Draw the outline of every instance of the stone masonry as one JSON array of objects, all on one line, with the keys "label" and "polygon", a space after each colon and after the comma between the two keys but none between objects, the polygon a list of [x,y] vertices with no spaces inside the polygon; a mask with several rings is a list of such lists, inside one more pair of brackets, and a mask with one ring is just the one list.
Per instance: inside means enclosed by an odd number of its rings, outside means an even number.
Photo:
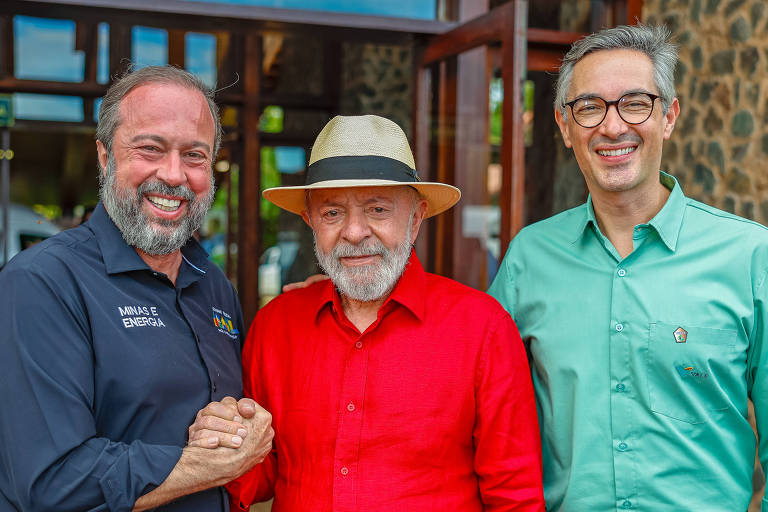
[{"label": "stone masonry", "polygon": [[649,24],[664,23],[671,29],[680,47],[680,62],[676,75],[676,88],[681,107],[681,113],[672,137],[665,145],[662,167],[678,178],[689,196],[739,215],[768,224],[768,104],[768,3],[764,0],[646,0],[643,9],[643,20]]}]

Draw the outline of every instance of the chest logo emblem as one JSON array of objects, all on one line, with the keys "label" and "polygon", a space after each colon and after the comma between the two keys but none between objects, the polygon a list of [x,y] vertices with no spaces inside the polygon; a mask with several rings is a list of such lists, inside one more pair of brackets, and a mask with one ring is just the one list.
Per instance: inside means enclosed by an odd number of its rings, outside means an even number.
[{"label": "chest logo emblem", "polygon": [[212,320],[214,325],[218,330],[218,331],[227,335],[232,338],[237,338],[239,331],[234,327],[231,316],[227,313],[221,310],[212,307]]},{"label": "chest logo emblem", "polygon": [[687,339],[687,336],[688,332],[684,329],[682,327],[678,327],[673,333],[674,338],[677,343],[685,343]]}]

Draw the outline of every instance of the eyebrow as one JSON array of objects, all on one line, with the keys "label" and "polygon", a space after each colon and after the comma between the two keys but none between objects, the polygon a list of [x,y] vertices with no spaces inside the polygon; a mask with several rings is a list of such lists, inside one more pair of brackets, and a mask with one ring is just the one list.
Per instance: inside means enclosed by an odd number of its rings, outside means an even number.
[{"label": "eyebrow", "polygon": [[[148,139],[162,144],[166,144],[169,142],[165,138],[158,135],[150,134],[138,134],[131,139],[132,144],[133,143]],[[204,142],[200,141],[192,141],[189,147],[197,147],[202,148],[209,152],[211,151],[210,145]]]},{"label": "eyebrow", "polygon": [[[619,97],[629,94],[655,94],[645,89],[637,88],[623,91]],[[569,101],[572,101],[590,98],[603,98],[599,94],[593,93],[582,93]]]}]

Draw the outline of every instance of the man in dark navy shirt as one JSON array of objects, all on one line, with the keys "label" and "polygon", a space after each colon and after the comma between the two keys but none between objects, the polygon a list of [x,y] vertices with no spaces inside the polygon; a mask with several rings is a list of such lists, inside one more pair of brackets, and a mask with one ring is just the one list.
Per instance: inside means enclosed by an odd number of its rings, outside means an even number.
[{"label": "man in dark navy shirt", "polygon": [[187,430],[199,409],[226,396],[242,396],[240,354],[244,328],[236,292],[191,236],[201,223],[213,199],[212,165],[220,140],[218,113],[208,89],[191,74],[171,67],[148,67],[127,75],[112,86],[101,104],[97,134],[101,202],[87,223],[57,235],[14,258],[0,274],[0,308],[3,312],[0,346],[0,511],[144,510],[164,505],[163,510],[211,512],[228,510],[228,500],[221,486],[262,460],[271,447],[270,415],[261,409],[256,420],[242,419],[234,435],[244,449],[187,447]]}]

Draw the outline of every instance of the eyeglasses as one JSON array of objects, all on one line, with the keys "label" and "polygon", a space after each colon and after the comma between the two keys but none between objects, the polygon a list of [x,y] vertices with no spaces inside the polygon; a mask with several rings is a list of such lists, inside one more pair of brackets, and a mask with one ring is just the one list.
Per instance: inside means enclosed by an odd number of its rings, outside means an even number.
[{"label": "eyeglasses", "polygon": [[585,128],[592,128],[600,125],[605,118],[609,107],[614,105],[621,119],[629,124],[640,124],[644,122],[651,116],[655,101],[659,96],[648,93],[628,93],[613,101],[607,101],[600,97],[594,96],[575,99],[564,104],[570,107],[572,115],[577,124]]}]

